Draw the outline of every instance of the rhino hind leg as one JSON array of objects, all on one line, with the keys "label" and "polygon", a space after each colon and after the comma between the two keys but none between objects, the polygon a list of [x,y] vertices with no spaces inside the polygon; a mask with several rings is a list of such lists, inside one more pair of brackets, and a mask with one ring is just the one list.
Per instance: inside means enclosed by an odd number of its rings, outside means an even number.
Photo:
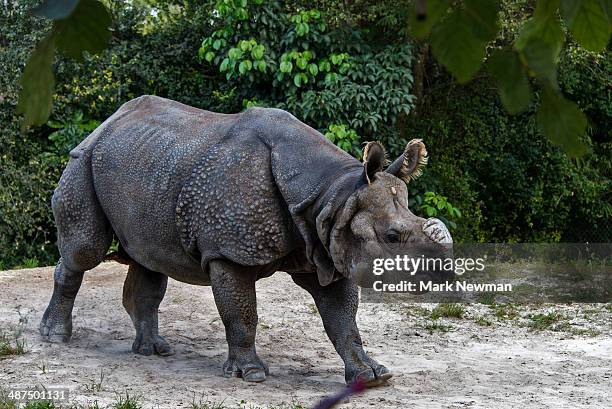
[{"label": "rhino hind leg", "polygon": [[255,287],[256,275],[234,268],[227,263],[219,261],[213,261],[210,266],[211,278],[211,284],[215,302],[225,328],[227,341],[229,349],[228,358],[223,367],[223,376],[228,377],[241,377],[248,382],[259,382],[264,381],[269,373],[268,367],[257,355],[255,347],[255,337],[258,317],[257,313]]},{"label": "rhino hind leg", "polygon": [[367,386],[376,386],[384,383],[393,376],[387,368],[368,356],[363,349],[359,331],[355,321],[358,305],[358,289],[354,283],[346,279],[339,280],[326,286],[320,286],[316,274],[296,274],[291,276],[296,284],[308,291],[312,296],[322,319],[326,332],[345,365],[345,379],[348,384],[360,378]]},{"label": "rhino hind leg", "polygon": [[60,255],[54,274],[54,288],[52,296],[39,327],[39,331],[45,340],[69,342],[72,334],[72,312],[75,299],[82,283],[84,272],[94,268],[102,262],[112,241],[113,233],[96,197],[92,183],[90,161],[85,155],[78,158],[72,158],[69,163],[52,198],[52,206],[58,233],[58,244]]},{"label": "rhino hind leg", "polygon": [[173,350],[167,341],[158,334],[158,312],[159,306],[166,292],[168,277],[162,274],[151,271],[133,261],[130,265],[123,289],[123,304],[131,319],[136,330],[136,337],[131,348],[134,353],[148,356],[154,353],[161,356],[168,356],[173,354]]}]

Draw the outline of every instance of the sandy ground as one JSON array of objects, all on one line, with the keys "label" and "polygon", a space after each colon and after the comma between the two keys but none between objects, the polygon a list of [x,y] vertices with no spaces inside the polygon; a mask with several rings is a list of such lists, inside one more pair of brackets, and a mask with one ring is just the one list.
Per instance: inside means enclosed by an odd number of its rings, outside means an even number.
[{"label": "sandy ground", "polygon": [[[258,283],[259,324],[257,346],[260,357],[269,364],[271,375],[263,384],[249,384],[239,379],[225,379],[219,374],[227,353],[223,327],[217,313],[210,288],[193,286],[171,280],[160,310],[160,331],[175,348],[176,354],[168,358],[136,356],[130,350],[135,331],[121,304],[121,287],[127,268],[114,263],[105,263],[88,273],[75,305],[73,338],[70,344],[43,343],[36,328],[52,291],[52,267],[0,272],[0,327],[4,332],[22,330],[27,343],[27,354],[0,358],[0,386],[24,387],[35,385],[69,388],[72,401],[81,404],[97,401],[102,406],[110,404],[126,391],[139,397],[146,408],[191,407],[192,401],[222,402],[235,407],[242,401],[259,406],[295,402],[311,408],[320,398],[344,387],[342,363],[327,338],[311,298],[282,272]],[[343,404],[341,408],[587,408],[612,408],[612,312],[609,305],[553,306],[568,318],[569,327],[559,331],[533,331],[525,325],[533,309],[521,307],[518,319],[498,319],[490,307],[483,305],[468,306],[465,319],[440,318],[436,323],[446,325],[447,333],[425,325],[432,322],[423,307],[431,309],[434,305],[380,304],[361,304],[358,321],[367,351],[397,374],[388,385],[371,390]],[[538,311],[550,311],[549,307],[540,307]]]}]

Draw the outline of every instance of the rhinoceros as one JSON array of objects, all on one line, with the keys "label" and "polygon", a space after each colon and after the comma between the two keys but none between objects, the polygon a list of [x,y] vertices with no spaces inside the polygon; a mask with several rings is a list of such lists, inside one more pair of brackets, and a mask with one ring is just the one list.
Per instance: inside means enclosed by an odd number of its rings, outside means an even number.
[{"label": "rhinoceros", "polygon": [[257,319],[255,281],[281,270],[290,274],[294,282],[312,295],[328,335],[345,365],[345,381],[361,380],[372,386],[390,379],[392,373],[365,353],[356,323],[359,271],[363,269],[367,255],[384,254],[387,243],[452,243],[448,230],[438,219],[421,219],[409,211],[406,181],[419,175],[428,155],[421,140],[411,140],[402,155],[383,171],[386,160],[383,146],[376,141],[365,144],[362,163],[330,142],[326,137],[281,109],[253,108],[237,114],[216,114],[156,96],[142,96],[126,103],[70,152],[70,158],[52,198],[52,208],[57,227],[60,258],[55,269],[53,294],[39,326],[44,339],[68,342],[72,331],[72,308],[85,273],[105,260],[114,237],[120,243],[117,257],[129,264],[123,292],[123,304],[137,330],[132,352],[145,355],[170,355],[174,351],[158,331],[158,309],[166,290],[168,277],[188,284],[210,285],[225,329],[229,352],[222,369],[224,377],[238,376],[251,383],[265,380],[270,371],[256,353],[255,342]]}]

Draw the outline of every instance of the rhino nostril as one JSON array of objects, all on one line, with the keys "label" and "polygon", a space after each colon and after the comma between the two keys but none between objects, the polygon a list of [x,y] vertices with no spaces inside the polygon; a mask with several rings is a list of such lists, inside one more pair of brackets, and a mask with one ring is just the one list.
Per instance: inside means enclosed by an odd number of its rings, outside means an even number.
[{"label": "rhino nostril", "polygon": [[401,233],[394,229],[392,229],[388,231],[386,235],[387,241],[390,243],[399,243],[401,240]]}]

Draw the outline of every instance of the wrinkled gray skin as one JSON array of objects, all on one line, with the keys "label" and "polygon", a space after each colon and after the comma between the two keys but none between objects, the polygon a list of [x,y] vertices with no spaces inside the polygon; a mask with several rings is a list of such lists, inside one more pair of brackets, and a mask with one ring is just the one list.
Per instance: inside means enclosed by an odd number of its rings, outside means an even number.
[{"label": "wrinkled gray skin", "polygon": [[[365,354],[355,320],[358,303],[358,289],[350,277],[362,263],[361,253],[380,253],[390,228],[409,241],[448,242],[450,235],[441,223],[432,218],[427,224],[408,210],[406,184],[391,173],[382,172],[384,154],[374,146],[366,166],[330,143],[326,138],[285,111],[255,108],[239,114],[227,115],[203,111],[160,97],[144,96],[126,103],[73,151],[52,200],[61,257],[55,269],[53,294],[39,328],[45,339],[69,341],[72,329],[71,311],[84,274],[104,260],[114,235],[120,241],[120,257],[130,264],[124,287],[123,303],[134,324],[137,335],[132,348],[135,353],[169,355],[173,350],[158,332],[158,307],[164,296],[168,277],[187,283],[211,286],[225,329],[230,354],[222,370],[225,376],[240,376],[248,381],[264,381],[269,369],[256,354],[255,337],[257,322],[255,281],[283,270],[313,296],[327,333],[344,362],[346,382],[360,378],[370,384],[379,384],[392,376],[388,370]],[[404,177],[411,170],[404,167]]]}]

